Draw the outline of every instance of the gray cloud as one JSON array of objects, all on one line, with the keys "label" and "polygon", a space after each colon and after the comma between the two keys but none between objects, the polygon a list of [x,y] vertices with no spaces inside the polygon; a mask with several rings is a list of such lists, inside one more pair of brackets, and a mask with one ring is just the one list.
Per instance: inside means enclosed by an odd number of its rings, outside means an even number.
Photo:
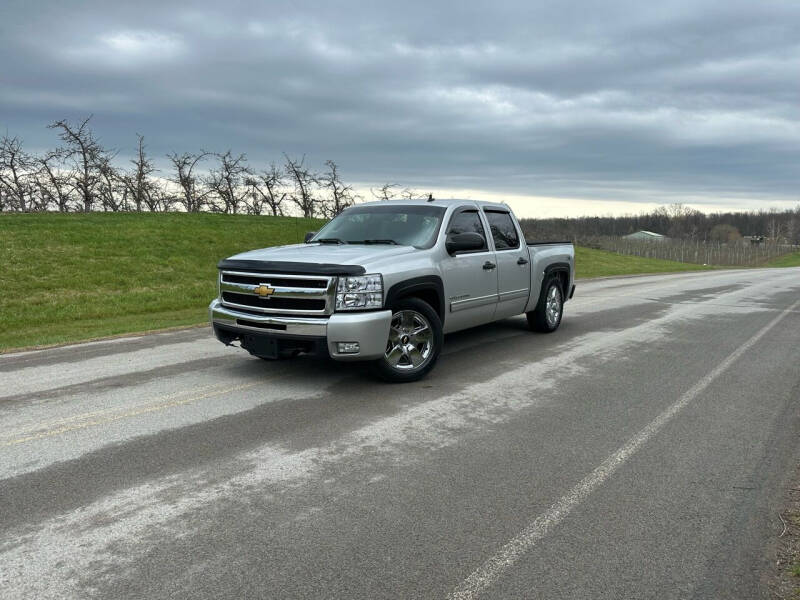
[{"label": "gray cloud", "polygon": [[418,187],[483,190],[490,193],[651,202],[687,197],[699,205],[761,205],[798,199],[800,134],[800,6],[795,2],[687,2],[459,3],[456,9],[437,3],[318,2],[299,7],[293,2],[170,3],[38,2],[5,1],[0,8],[0,127],[23,137],[30,148],[53,145],[53,135],[43,125],[56,118],[95,114],[95,128],[104,141],[125,153],[133,144],[135,131],[144,134],[152,154],[203,148],[246,152],[253,163],[278,159],[281,152],[308,153],[313,162],[336,159],[348,180],[372,184],[391,180]]}]

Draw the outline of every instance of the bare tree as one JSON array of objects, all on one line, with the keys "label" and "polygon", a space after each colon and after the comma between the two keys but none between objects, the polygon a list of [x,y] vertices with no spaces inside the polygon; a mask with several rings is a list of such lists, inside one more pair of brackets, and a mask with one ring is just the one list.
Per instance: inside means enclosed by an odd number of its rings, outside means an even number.
[{"label": "bare tree", "polygon": [[49,152],[43,156],[36,159],[37,165],[37,170],[35,178],[38,194],[41,198],[42,204],[46,207],[52,206],[60,212],[67,212],[71,209],[74,198],[74,190],[71,185],[73,174],[64,162],[63,157],[59,150]]},{"label": "bare tree", "polygon": [[159,211],[165,212],[173,210],[174,207],[179,204],[177,197],[169,192],[166,186],[163,182],[159,184],[153,183],[148,196],[146,202],[150,211],[154,212]]},{"label": "bare tree", "polygon": [[785,224],[786,236],[790,244],[797,245],[800,241],[800,206],[789,217]]},{"label": "bare tree", "polygon": [[207,180],[208,185],[222,202],[224,213],[238,214],[240,205],[244,204],[249,191],[244,181],[250,177],[251,172],[247,165],[247,159],[245,153],[234,157],[230,149],[225,153],[216,155],[219,161],[218,168],[212,169],[209,173]]},{"label": "bare tree", "polygon": [[48,128],[59,130],[59,137],[64,144],[60,151],[65,161],[72,163],[72,185],[78,195],[81,202],[83,211],[88,212],[92,210],[98,199],[98,187],[105,179],[100,170],[102,166],[109,164],[114,155],[103,148],[89,127],[91,115],[79,123],[73,124],[66,120],[60,120],[52,123]]},{"label": "bare tree", "polygon": [[283,215],[282,204],[286,198],[287,194],[284,190],[286,184],[284,172],[272,162],[269,168],[256,175],[249,177],[246,183],[250,188],[251,205],[249,210],[254,214],[261,214],[264,205],[268,206],[273,216]]},{"label": "bare tree", "polygon": [[287,176],[290,180],[293,187],[293,191],[288,197],[299,209],[303,217],[310,218],[317,216],[317,205],[319,202],[314,193],[314,186],[318,183],[318,178],[305,164],[305,155],[300,159],[293,159],[284,153],[285,161],[285,168]]},{"label": "bare tree", "polygon": [[206,187],[202,179],[194,172],[199,163],[212,153],[205,151],[196,154],[186,153],[179,155],[175,152],[166,156],[171,160],[176,175],[169,180],[179,186],[180,194],[176,201],[188,212],[199,212],[205,204],[207,196],[213,191]]},{"label": "bare tree", "polygon": [[136,156],[130,161],[133,166],[132,172],[123,175],[122,180],[126,195],[137,211],[142,211],[144,206],[153,213],[162,208],[163,195],[159,187],[151,177],[157,170],[147,155],[143,135],[137,134],[138,141]]},{"label": "bare tree", "polygon": [[734,242],[738,240],[742,237],[738,229],[732,225],[720,223],[714,226],[711,230],[709,236],[712,241],[723,243]]},{"label": "bare tree", "polygon": [[35,159],[24,151],[21,140],[16,137],[11,138],[6,135],[0,138],[0,194],[5,199],[2,203],[7,206],[0,205],[0,210],[8,209],[26,212],[36,207],[31,205],[31,197],[35,190],[32,176],[35,164]]},{"label": "bare tree", "polygon": [[128,210],[127,201],[128,191],[123,178],[112,164],[110,159],[106,157],[102,157],[96,166],[99,177],[97,188],[97,195],[102,207],[104,211],[118,212],[122,210]]},{"label": "bare tree", "polygon": [[769,218],[766,224],[768,237],[772,240],[779,240],[783,235],[785,227],[784,223],[781,220],[778,215],[778,211],[774,208],[769,210]]},{"label": "bare tree", "polygon": [[670,237],[695,239],[697,237],[698,229],[697,225],[698,217],[702,217],[702,213],[693,208],[680,203],[674,203],[663,209],[669,220],[670,226],[667,233]]},{"label": "bare tree", "polygon": [[397,197],[397,192],[396,194],[395,189],[401,187],[397,184],[393,183],[386,183],[377,190],[377,193],[374,189],[370,188],[371,193],[376,199],[385,201],[390,200]]},{"label": "bare tree", "polygon": [[345,185],[340,178],[337,164],[331,160],[327,160],[325,163],[328,169],[319,179],[321,187],[327,191],[329,196],[326,201],[322,206],[322,211],[325,218],[333,218],[344,210],[355,203],[356,197],[351,186]]}]

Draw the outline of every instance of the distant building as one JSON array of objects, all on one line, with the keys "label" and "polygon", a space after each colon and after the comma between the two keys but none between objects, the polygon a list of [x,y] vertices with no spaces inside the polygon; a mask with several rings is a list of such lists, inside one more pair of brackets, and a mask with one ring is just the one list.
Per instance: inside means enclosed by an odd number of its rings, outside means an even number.
[{"label": "distant building", "polygon": [[765,241],[765,236],[743,236],[742,241],[744,243],[748,243],[752,245],[762,245]]},{"label": "distant building", "polygon": [[634,240],[639,241],[655,241],[659,242],[664,241],[668,239],[667,237],[657,233],[645,230],[641,230],[625,236],[622,236],[626,239]]}]

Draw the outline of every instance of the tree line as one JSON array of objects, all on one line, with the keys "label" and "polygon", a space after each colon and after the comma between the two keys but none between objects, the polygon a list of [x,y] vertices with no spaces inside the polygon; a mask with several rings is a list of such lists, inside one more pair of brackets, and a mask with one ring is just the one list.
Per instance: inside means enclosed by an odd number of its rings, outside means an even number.
[{"label": "tree line", "polygon": [[[47,126],[57,134],[59,146],[40,155],[26,151],[20,138],[6,134],[0,137],[0,212],[174,211],[285,215],[331,218],[361,199],[351,186],[343,182],[339,167],[333,160],[326,160],[323,172],[313,170],[304,157],[293,157],[283,153],[281,162],[255,167],[244,154],[205,151],[166,154],[168,171],[160,172],[148,151],[143,136],[138,135],[133,156],[124,167],[119,165],[118,152],[104,147],[91,128],[91,115],[75,123],[62,118]],[[535,219],[522,219],[522,225],[528,239],[566,239],[592,246],[598,239],[619,237],[641,230],[652,231],[676,240],[729,243],[743,236],[756,236],[780,244],[800,245],[800,209],[704,213],[680,203],[636,215]],[[429,196],[393,183],[387,183],[370,192],[376,199],[423,198]]]},{"label": "tree line", "polygon": [[773,209],[736,212],[718,212],[707,214],[682,204],[674,204],[636,215],[612,216],[589,216],[572,218],[523,219],[522,224],[528,239],[566,239],[586,245],[592,243],[598,238],[611,238],[624,236],[641,230],[652,231],[676,240],[723,243],[735,242],[744,236],[764,238],[766,242],[793,245],[800,244],[800,205],[793,210],[780,210]]},{"label": "tree line", "polygon": [[[317,172],[308,165],[305,156],[294,157],[284,154],[280,163],[273,162],[260,168],[250,165],[246,154],[235,154],[231,150],[221,153],[203,150],[196,152],[173,152],[167,155],[169,171],[161,174],[148,152],[143,136],[138,135],[134,156],[125,167],[117,164],[117,151],[105,148],[91,129],[91,116],[79,121],[58,120],[47,126],[57,133],[61,145],[42,154],[26,152],[20,137],[0,136],[0,211],[13,212],[58,211],[62,212],[121,211],[152,211],[218,212],[230,214],[263,214],[331,218],[360,199],[351,186],[343,182],[339,167],[333,160],[326,160],[323,172]],[[377,198],[387,200],[397,196],[416,197],[416,193],[393,184],[386,184],[371,193]]]}]

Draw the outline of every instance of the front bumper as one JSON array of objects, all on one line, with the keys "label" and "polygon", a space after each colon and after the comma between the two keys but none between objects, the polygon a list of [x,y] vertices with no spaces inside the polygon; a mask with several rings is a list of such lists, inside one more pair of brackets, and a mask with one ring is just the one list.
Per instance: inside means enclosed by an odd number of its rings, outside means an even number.
[{"label": "front bumper", "polygon": [[[330,357],[339,360],[364,360],[380,358],[384,354],[389,334],[391,311],[386,310],[350,313],[336,313],[328,317],[269,316],[241,312],[224,307],[216,298],[209,306],[209,315],[216,337],[227,344],[238,339],[247,350],[258,355],[260,348],[265,348],[269,340],[276,340],[278,349],[293,350],[311,354],[324,354],[325,349]],[[358,353],[344,354],[338,352],[339,342],[356,342],[360,345]]]}]

